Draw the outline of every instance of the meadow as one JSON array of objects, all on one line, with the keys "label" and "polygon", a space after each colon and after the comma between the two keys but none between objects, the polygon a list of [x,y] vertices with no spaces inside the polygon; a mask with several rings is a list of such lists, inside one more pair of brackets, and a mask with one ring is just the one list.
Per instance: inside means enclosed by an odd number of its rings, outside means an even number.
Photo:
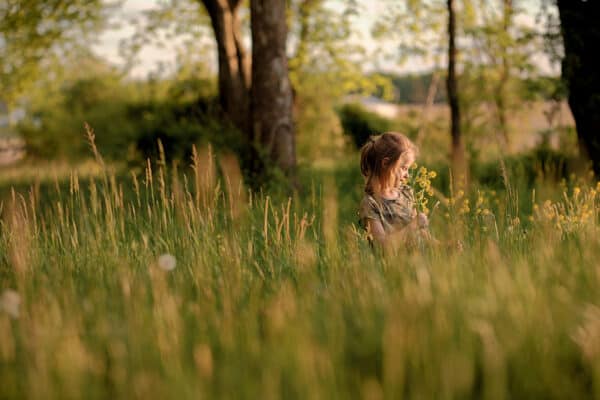
[{"label": "meadow", "polygon": [[462,243],[462,249],[455,246],[429,246],[382,256],[373,252],[357,224],[356,208],[363,192],[356,156],[326,167],[301,168],[302,191],[289,197],[283,193],[251,193],[243,186],[236,158],[204,148],[195,150],[191,165],[172,165],[161,159],[129,172],[104,164],[99,156],[77,171],[60,165],[41,174],[20,166],[7,171],[1,184],[0,265],[0,398],[62,399],[75,398],[440,398],[600,398],[600,285],[598,219],[600,186],[587,173],[562,179],[544,169],[537,170],[534,182],[525,182],[517,172],[497,167],[497,185],[472,184],[467,192],[449,187],[446,170],[414,169],[421,206],[429,209],[434,237]]}]

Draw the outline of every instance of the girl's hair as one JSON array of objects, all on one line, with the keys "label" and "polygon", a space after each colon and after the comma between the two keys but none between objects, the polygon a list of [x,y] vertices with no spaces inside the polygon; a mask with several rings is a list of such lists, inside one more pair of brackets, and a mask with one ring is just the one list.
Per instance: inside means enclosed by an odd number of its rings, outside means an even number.
[{"label": "girl's hair", "polygon": [[411,154],[416,157],[418,152],[417,148],[405,135],[395,132],[387,132],[377,136],[371,136],[361,149],[360,154],[360,166],[362,175],[366,178],[365,192],[372,194],[375,181],[384,186],[387,185],[390,177],[390,171],[400,157],[405,154]]}]

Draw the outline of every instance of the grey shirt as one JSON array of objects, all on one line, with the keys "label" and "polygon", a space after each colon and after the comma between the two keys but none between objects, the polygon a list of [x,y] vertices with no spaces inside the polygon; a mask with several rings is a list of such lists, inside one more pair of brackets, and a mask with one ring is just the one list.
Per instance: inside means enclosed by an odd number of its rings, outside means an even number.
[{"label": "grey shirt", "polygon": [[402,185],[396,189],[399,193],[398,197],[394,199],[387,199],[378,197],[365,193],[360,205],[358,213],[360,225],[366,229],[368,220],[370,219],[379,221],[386,233],[401,229],[408,225],[413,219],[415,215],[415,203],[413,189],[407,185]]}]

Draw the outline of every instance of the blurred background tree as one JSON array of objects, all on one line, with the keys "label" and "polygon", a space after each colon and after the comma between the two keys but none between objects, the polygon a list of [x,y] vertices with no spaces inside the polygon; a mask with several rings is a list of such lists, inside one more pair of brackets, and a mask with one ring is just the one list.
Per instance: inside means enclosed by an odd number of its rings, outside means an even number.
[{"label": "blurred background tree", "polygon": [[252,57],[243,41],[242,25],[239,14],[243,4],[242,0],[201,0],[210,18],[218,51],[218,67],[219,97],[221,106],[226,115],[240,130],[248,135],[250,131],[250,111],[251,63]]},{"label": "blurred background tree", "polygon": [[[286,10],[286,3],[282,0],[251,0],[252,56],[252,75],[250,105],[251,112],[250,117],[252,141],[266,157],[268,161],[279,167],[294,187],[298,187],[296,171],[296,131],[294,119],[292,114],[293,98],[292,89],[289,77],[286,49],[287,33]],[[257,173],[262,174],[263,166],[259,166]]]},{"label": "blurred background tree", "polygon": [[41,73],[48,74],[52,66],[56,65],[55,61],[89,42],[92,34],[96,33],[105,27],[107,12],[117,6],[117,2],[105,2],[98,0],[76,0],[72,1],[58,0],[41,1],[33,0],[7,0],[0,3],[0,98],[8,107],[10,116],[20,98],[29,90]]},{"label": "blurred background tree", "polygon": [[[344,139],[341,135],[340,121],[335,111],[336,107],[341,107],[345,96],[350,94],[368,95],[379,91],[382,98],[392,99],[392,84],[389,78],[380,73],[365,73],[362,67],[370,61],[370,56],[353,31],[357,20],[364,11],[364,7],[351,1],[336,9],[331,6],[330,2],[323,0],[290,0],[289,20],[292,49],[289,63],[291,79],[295,94],[295,113],[298,123],[300,157],[307,159],[324,158],[340,152],[345,146]],[[363,145],[359,140],[356,145]]]},{"label": "blurred background tree", "polygon": [[450,123],[451,143],[451,164],[453,171],[453,176],[457,181],[459,187],[464,187],[468,179],[468,172],[464,141],[461,130],[461,117],[459,101],[459,93],[457,73],[456,71],[457,57],[456,39],[457,33],[456,23],[455,4],[454,0],[447,0],[448,24],[447,23],[448,39],[448,68],[446,82],[448,101],[450,108],[451,119]]},{"label": "blurred background tree", "polygon": [[[459,33],[456,14],[457,3],[452,0],[443,1],[439,0],[421,1],[407,0],[403,2],[388,2],[387,11],[375,27],[374,31],[375,37],[391,36],[399,42],[396,47],[398,51],[396,57],[401,62],[405,62],[408,58],[415,55],[427,60],[433,60],[434,65],[439,65],[445,49],[447,66],[446,73],[446,92],[448,104],[450,108],[450,160],[456,177],[462,176],[466,180],[467,172],[467,157],[462,132],[459,93],[459,79],[457,70],[458,56],[457,37]],[[437,71],[433,72],[431,80],[432,90],[437,86]],[[462,5],[467,15],[473,6],[466,0]],[[399,26],[404,26],[407,30],[398,30]]]},{"label": "blurred background tree", "polygon": [[[264,107],[262,112],[252,113],[252,32],[251,1],[171,0],[145,4],[121,25],[134,28],[123,41],[120,51],[126,62],[115,66],[88,44],[102,32],[115,32],[117,18],[129,3],[123,2],[6,2],[2,4],[2,101],[21,110],[20,133],[27,139],[29,154],[39,159],[54,158],[75,159],[85,154],[83,120],[95,127],[99,149],[110,159],[134,163],[156,154],[159,139],[172,159],[189,157],[192,145],[211,142],[218,150],[233,149],[244,162],[249,177],[256,160],[267,161],[281,170],[289,169],[295,158],[300,164],[335,165],[339,161],[351,160],[367,136],[389,129],[404,131],[423,147],[426,159],[448,163],[463,150],[471,171],[482,163],[519,154],[543,143],[553,143],[554,150],[572,154],[576,139],[563,104],[564,89],[556,72],[547,72],[539,55],[547,54],[552,63],[562,57],[558,7],[550,0],[541,4],[517,0],[454,0],[454,79],[449,79],[449,10],[447,1],[381,1],[289,0],[285,4],[285,41],[280,30],[272,43],[283,42],[288,66],[280,71],[281,82],[290,81],[294,134],[274,135],[297,150],[270,154],[266,142],[261,143],[254,122],[278,107]],[[148,46],[173,54],[174,61],[150,68],[142,55]],[[451,109],[459,110],[461,120],[452,124]],[[457,91],[449,91],[443,81],[454,81]],[[587,143],[579,131],[580,142],[585,150],[594,146]],[[541,26],[539,18],[551,19],[554,25]],[[152,71],[145,77],[135,76],[134,70]],[[452,146],[452,138],[460,137],[461,146]],[[542,40],[552,35],[555,44]],[[536,120],[529,129],[522,123]]]},{"label": "blurred background tree", "polygon": [[568,98],[570,107],[576,123],[578,137],[583,151],[591,158],[596,175],[600,175],[600,77],[598,73],[600,69],[600,60],[594,51],[600,40],[600,28],[597,23],[600,13],[600,3],[592,1],[577,2],[558,0],[557,2],[560,15],[561,29],[564,45],[564,57],[562,65],[562,76],[569,92]]},{"label": "blurred background tree", "polygon": [[[287,13],[289,36],[287,51],[289,62],[289,74],[294,94],[293,98],[295,120],[299,127],[298,132],[299,157],[302,161],[332,155],[332,149],[341,149],[344,145],[339,122],[334,107],[344,95],[351,93],[370,93],[383,89],[385,98],[390,98],[391,84],[382,74],[365,74],[362,65],[369,60],[363,47],[352,40],[352,28],[361,11],[357,4],[349,2],[342,7],[333,7],[331,2],[322,0],[296,0],[288,2]],[[244,65],[248,65],[246,58],[251,54],[245,49],[249,44],[250,27],[248,2],[202,2],[203,7],[198,7],[199,2],[178,0],[161,3],[161,7],[147,12],[145,24],[138,24],[138,31],[123,47],[131,56],[152,40],[164,41],[159,32],[166,29],[169,33],[169,41],[181,36],[197,42],[207,38],[206,26],[213,31],[208,34],[215,37],[215,49],[210,50],[217,52],[219,84],[219,102],[225,115],[243,132],[247,129],[242,122],[248,120],[249,115],[244,114],[245,106],[235,106],[232,102],[242,102],[252,85],[245,77],[238,80],[248,82],[243,85],[229,84],[237,79],[231,77],[230,71],[243,72],[237,67],[238,59],[244,59]],[[230,52],[239,53],[239,57],[228,58],[226,46],[231,46]],[[226,37],[238,36],[242,36],[242,41],[227,41]],[[251,134],[246,132],[240,140],[251,140]],[[228,29],[221,27],[225,20],[232,24]],[[194,49],[190,48],[186,54],[194,53]],[[241,93],[237,93],[241,87],[245,88]],[[226,111],[231,108],[239,111]]]},{"label": "blurred background tree", "polygon": [[[541,100],[549,102],[544,112],[552,120],[547,126],[554,125],[549,135],[556,129],[556,115],[561,113],[562,92],[556,78],[547,76],[548,72],[540,68],[541,58],[547,55],[551,63],[560,60],[560,42],[555,41],[550,49],[545,38],[552,29],[547,26],[541,26],[538,19],[551,17],[555,9],[552,4],[538,4],[537,18],[534,4],[526,1],[504,0],[487,1],[455,0],[455,55],[454,59],[458,101],[450,110],[450,122],[453,114],[460,113],[460,122],[449,124],[448,130],[453,131],[454,145],[449,141],[449,159],[459,157],[461,147],[465,147],[471,168],[478,163],[478,156],[503,157],[516,151],[521,151],[534,138],[517,126],[510,126],[525,104]],[[373,28],[374,36],[381,41],[382,52],[399,63],[421,63],[429,66],[431,72],[419,76],[426,78],[417,88],[403,86],[401,90],[420,93],[422,106],[414,127],[407,132],[414,132],[416,142],[429,141],[428,116],[432,103],[453,99],[439,84],[439,75],[446,76],[447,83],[451,81],[447,74],[450,68],[440,68],[445,63],[452,64],[445,53],[450,53],[446,19],[449,14],[448,2],[439,1],[415,2],[409,0],[402,2],[384,2],[385,10]],[[394,51],[385,51],[385,44]]]}]

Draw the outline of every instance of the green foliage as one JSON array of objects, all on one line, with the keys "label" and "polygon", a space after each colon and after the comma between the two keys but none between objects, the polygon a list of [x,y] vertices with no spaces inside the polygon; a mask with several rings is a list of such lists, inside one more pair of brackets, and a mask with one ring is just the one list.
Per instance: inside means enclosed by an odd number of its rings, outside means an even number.
[{"label": "green foliage", "polygon": [[[550,76],[530,76],[525,78],[511,77],[510,87],[517,92],[513,93],[522,101],[539,101],[562,100],[567,97],[560,77]],[[432,78],[432,72],[415,74],[383,74],[391,82],[393,94],[391,99],[398,104],[424,104]],[[473,96],[480,96],[480,101],[489,101],[489,95],[481,92],[481,84],[484,79],[493,79],[493,77],[480,76],[477,81],[473,80],[469,81],[468,77],[473,74],[470,70],[474,66],[468,66],[469,70],[464,72],[462,87],[469,95],[469,88],[475,85]],[[434,103],[446,103],[446,94],[445,79],[441,79],[437,89]],[[384,99],[383,88],[379,88],[373,95]]]},{"label": "green foliage", "polygon": [[[568,179],[570,174],[580,162],[579,157],[567,154],[545,147],[536,147],[530,151],[522,154],[514,155],[508,157],[504,160],[507,176],[514,179],[518,180],[520,185],[524,188],[529,188],[534,187],[536,182],[540,179],[546,179],[556,181],[563,179]],[[472,164],[473,173],[479,183],[486,186],[499,190],[506,185],[505,184],[500,162],[496,160],[495,161],[479,164]]]},{"label": "green foliage", "polygon": [[87,77],[71,82],[65,82],[64,86],[57,91],[46,92],[40,102],[31,105],[26,119],[19,124],[19,131],[25,138],[31,155],[38,158],[62,158],[77,159],[88,155],[83,123],[88,122],[96,130],[99,144],[107,157],[111,158],[118,154],[122,154],[135,135],[135,121],[127,119],[127,105],[134,100],[132,90],[122,86],[117,75],[106,75],[104,76]]},{"label": "green foliage", "polygon": [[537,77],[526,78],[523,82],[520,97],[527,101],[544,100],[565,100],[567,96],[566,93],[566,89],[560,77],[544,76]]},{"label": "green foliage", "polygon": [[135,129],[135,148],[145,158],[149,157],[155,159],[159,157],[158,141],[162,143],[167,160],[175,159],[184,160],[189,160],[192,154],[192,145],[205,145],[209,143],[218,149],[228,149],[241,154],[243,142],[238,131],[218,118],[217,103],[214,99],[199,99],[193,102],[180,103],[170,102],[153,102],[133,104],[127,108],[127,117],[132,121],[137,121]]},{"label": "green foliage", "polygon": [[103,2],[99,0],[50,0],[46,1],[30,0],[0,1],[0,99],[13,107],[19,98],[28,91],[42,73],[49,74],[48,68],[53,59],[63,57],[65,50],[69,52],[89,39],[88,34],[96,32],[102,27],[108,12],[115,7],[115,2]]},{"label": "green foliage", "polygon": [[445,31],[447,16],[446,2],[441,0],[407,0],[403,1],[385,2],[383,10],[372,29],[372,34],[379,44],[379,52],[374,56],[383,58],[387,57],[396,60],[398,64],[406,64],[410,61],[422,62],[424,59],[429,64],[433,59],[434,67],[440,66],[441,57],[445,52],[445,34],[439,34]]},{"label": "green foliage", "polygon": [[192,145],[210,142],[217,148],[228,148],[240,154],[242,141],[237,131],[223,122],[219,115],[214,93],[214,82],[202,79],[185,78],[161,82],[127,83],[114,73],[107,73],[65,82],[57,91],[45,94],[56,97],[51,101],[43,99],[31,105],[29,116],[18,128],[27,141],[29,152],[34,157],[46,159],[58,158],[74,160],[90,156],[84,126],[85,121],[94,129],[98,148],[107,159],[127,161],[138,161],[147,157],[158,158],[157,142],[161,141],[168,159],[190,159]]},{"label": "green foliage", "polygon": [[299,159],[309,159],[328,158],[333,154],[339,153],[344,144],[343,138],[334,107],[341,97],[351,93],[368,95],[377,91],[387,99],[392,97],[392,87],[388,78],[381,74],[364,74],[363,65],[369,58],[364,47],[352,38],[354,27],[361,15],[357,3],[350,1],[333,7],[329,1],[321,0],[290,0],[288,4],[288,17],[289,35],[293,50],[289,62],[289,75],[294,90],[295,117],[297,122]]},{"label": "green foliage", "polygon": [[392,123],[391,121],[374,113],[368,111],[358,104],[345,104],[338,109],[338,113],[343,129],[344,134],[349,136],[356,149],[361,148],[370,136],[380,134],[390,130]]},{"label": "green foliage", "polygon": [[[393,92],[392,99],[394,102],[402,104],[422,104],[426,102],[428,92],[433,76],[432,72],[427,73],[413,74],[384,74],[384,77],[388,79],[391,83]],[[446,103],[446,95],[445,80],[440,80],[435,94],[434,103]],[[384,98],[383,87],[374,94],[380,98]]]},{"label": "green foliage", "polygon": [[160,48],[168,47],[176,52],[176,68],[181,71],[192,66],[202,66],[202,71],[195,71],[197,76],[205,76],[208,65],[207,59],[216,51],[210,19],[200,0],[164,0],[141,12],[141,17],[128,18],[128,23],[135,29],[132,35],[121,40],[120,51],[127,61],[126,69],[130,70],[144,61],[140,59],[140,53],[145,47],[150,45]]},{"label": "green foliage", "polygon": [[319,88],[328,92],[337,97],[353,92],[369,93],[373,92],[377,84],[387,87],[385,79],[380,75],[365,76],[362,65],[365,60],[365,50],[363,46],[351,40],[355,15],[351,11],[353,4],[347,4],[337,9],[329,5],[327,1],[321,0],[292,0],[289,8],[290,20],[290,36],[298,41],[295,50],[289,62],[290,76],[291,83],[301,95],[310,85],[310,81],[319,80],[323,85]]}]

